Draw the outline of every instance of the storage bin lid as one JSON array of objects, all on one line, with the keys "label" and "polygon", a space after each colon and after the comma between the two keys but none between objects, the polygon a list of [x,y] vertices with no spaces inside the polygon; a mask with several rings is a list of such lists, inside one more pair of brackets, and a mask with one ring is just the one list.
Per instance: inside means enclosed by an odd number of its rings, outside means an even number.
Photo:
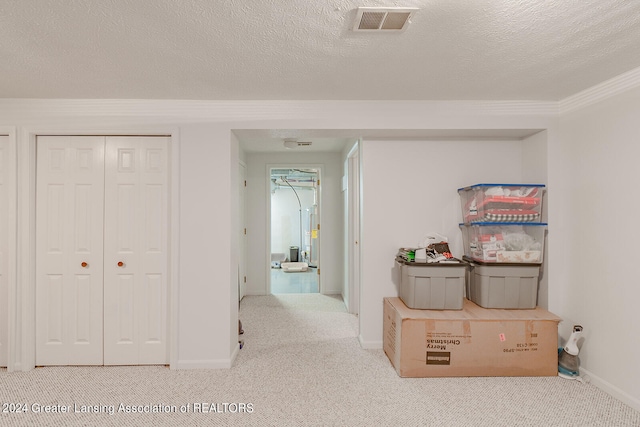
[{"label": "storage bin lid", "polygon": [[459,227],[461,228],[464,226],[484,226],[488,227],[501,226],[541,226],[546,227],[549,223],[529,222],[472,222],[474,223],[467,224],[463,223],[459,223]]},{"label": "storage bin lid", "polygon": [[448,261],[430,263],[426,262],[412,262],[406,261],[400,257],[396,257],[395,260],[400,264],[409,266],[422,267],[453,267],[466,266],[467,262],[463,260],[457,259],[459,258],[454,258],[455,262]]},{"label": "storage bin lid", "polygon": [[470,190],[475,188],[490,187],[534,187],[543,188],[546,186],[543,184],[522,184],[514,183],[516,184],[504,183],[483,183],[479,184],[475,184],[470,186],[459,188],[457,192]]},{"label": "storage bin lid", "polygon": [[463,259],[469,266],[473,267],[474,264],[483,266],[498,267],[502,266],[503,267],[533,267],[540,268],[541,264],[539,263],[516,263],[496,262],[492,261],[486,262],[473,259],[464,255]]}]

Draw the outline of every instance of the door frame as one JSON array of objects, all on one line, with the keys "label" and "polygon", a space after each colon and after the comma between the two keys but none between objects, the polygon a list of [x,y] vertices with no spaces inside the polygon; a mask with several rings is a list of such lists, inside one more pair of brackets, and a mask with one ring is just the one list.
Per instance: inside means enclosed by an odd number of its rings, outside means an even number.
[{"label": "door frame", "polygon": [[100,128],[84,127],[80,128],[54,127],[23,128],[20,137],[21,144],[17,153],[17,225],[17,280],[9,284],[10,306],[12,302],[11,297],[15,296],[15,312],[10,310],[9,331],[11,347],[8,362],[8,371],[28,371],[35,368],[35,349],[36,327],[35,317],[36,305],[35,285],[36,225],[36,142],[38,135],[62,135],[79,136],[88,135],[111,136],[164,136],[170,138],[169,157],[169,184],[168,241],[169,251],[167,307],[169,358],[170,368],[176,368],[178,359],[178,291],[177,286],[179,274],[179,206],[177,202],[179,198],[179,129],[175,127],[152,127],[148,128]]},{"label": "door frame", "polygon": [[[324,164],[312,164],[301,162],[291,162],[289,163],[270,163],[266,165],[266,187],[265,191],[266,203],[266,224],[265,228],[266,232],[266,246],[265,251],[266,255],[265,272],[267,295],[271,295],[271,196],[271,169],[295,168],[310,169],[318,169],[318,179],[320,183],[317,190],[318,208],[318,219],[320,224],[322,224],[323,218],[322,209],[323,211],[322,190],[322,176],[324,172]],[[322,263],[321,259],[322,255],[322,238],[320,237],[318,243],[318,272],[321,267]],[[318,293],[322,294],[323,287],[322,284],[322,274],[317,274],[318,278]]]},{"label": "door frame", "polygon": [[[14,354],[13,349],[18,341],[13,324],[16,316],[17,302],[16,290],[17,264],[18,260],[16,248],[17,248],[17,234],[15,233],[8,233],[8,246],[10,249],[6,256],[7,274],[7,318],[4,326],[7,328],[7,342],[5,343],[7,368],[12,365],[14,358]],[[0,135],[4,135],[8,136],[9,158],[9,168],[7,172],[9,179],[7,183],[7,188],[8,204],[7,208],[8,216],[7,221],[10,226],[13,225],[13,229],[17,230],[17,223],[18,219],[17,214],[17,173],[16,164],[17,153],[16,127],[0,126]]]},{"label": "door frame", "polygon": [[348,283],[348,311],[353,314],[359,314],[360,306],[360,288],[361,266],[360,250],[361,244],[361,214],[362,210],[361,189],[361,155],[360,150],[361,140],[358,140],[349,152],[347,156],[348,199],[347,206],[348,227],[347,236],[347,247],[348,255],[347,259]]},{"label": "door frame", "polygon": [[247,176],[247,164],[243,161],[239,161],[238,166],[238,172],[239,184],[238,188],[239,194],[239,217],[240,221],[239,228],[239,246],[238,251],[239,255],[238,264],[238,281],[239,285],[238,290],[239,294],[238,298],[240,302],[246,294],[247,282],[246,284],[247,270],[247,266],[246,262],[247,254],[247,236],[246,232],[247,228],[246,215],[246,194],[247,188],[246,184]]}]

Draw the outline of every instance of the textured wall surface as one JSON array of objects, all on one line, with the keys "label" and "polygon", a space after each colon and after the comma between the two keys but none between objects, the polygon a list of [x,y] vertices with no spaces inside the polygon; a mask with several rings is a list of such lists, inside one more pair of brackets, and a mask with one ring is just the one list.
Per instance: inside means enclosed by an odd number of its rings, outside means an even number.
[{"label": "textured wall surface", "polygon": [[[620,0],[570,0],[559,2],[539,0],[440,0],[372,1],[340,0],[316,1],[282,0],[247,1],[233,0],[104,0],[97,2],[58,0],[22,0],[0,4],[0,98],[216,99],[227,100],[307,99],[399,100],[432,99],[559,100],[640,65],[640,2]],[[393,33],[355,33],[351,29],[357,6],[400,6],[420,8],[406,31]]]}]

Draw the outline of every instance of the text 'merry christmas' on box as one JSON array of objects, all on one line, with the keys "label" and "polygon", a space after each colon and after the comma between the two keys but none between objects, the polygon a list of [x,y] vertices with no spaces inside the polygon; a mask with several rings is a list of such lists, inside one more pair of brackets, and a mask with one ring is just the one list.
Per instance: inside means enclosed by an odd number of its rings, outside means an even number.
[{"label": "text 'merry christmas' on box", "polygon": [[398,297],[384,298],[383,343],[384,350],[400,377],[507,376],[557,376],[558,324],[561,318],[539,307],[529,310],[485,309],[465,299],[463,310],[416,310],[408,308]]}]

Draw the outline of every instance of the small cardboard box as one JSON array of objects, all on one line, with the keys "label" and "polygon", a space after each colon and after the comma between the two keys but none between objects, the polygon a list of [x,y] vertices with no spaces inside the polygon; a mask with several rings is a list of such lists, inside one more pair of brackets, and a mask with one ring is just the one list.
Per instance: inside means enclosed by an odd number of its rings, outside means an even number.
[{"label": "small cardboard box", "polygon": [[408,308],[398,297],[384,299],[383,344],[384,350],[400,377],[510,376],[557,376],[558,323],[562,319],[539,307],[529,310],[484,309],[465,298],[463,310],[415,310]]}]

